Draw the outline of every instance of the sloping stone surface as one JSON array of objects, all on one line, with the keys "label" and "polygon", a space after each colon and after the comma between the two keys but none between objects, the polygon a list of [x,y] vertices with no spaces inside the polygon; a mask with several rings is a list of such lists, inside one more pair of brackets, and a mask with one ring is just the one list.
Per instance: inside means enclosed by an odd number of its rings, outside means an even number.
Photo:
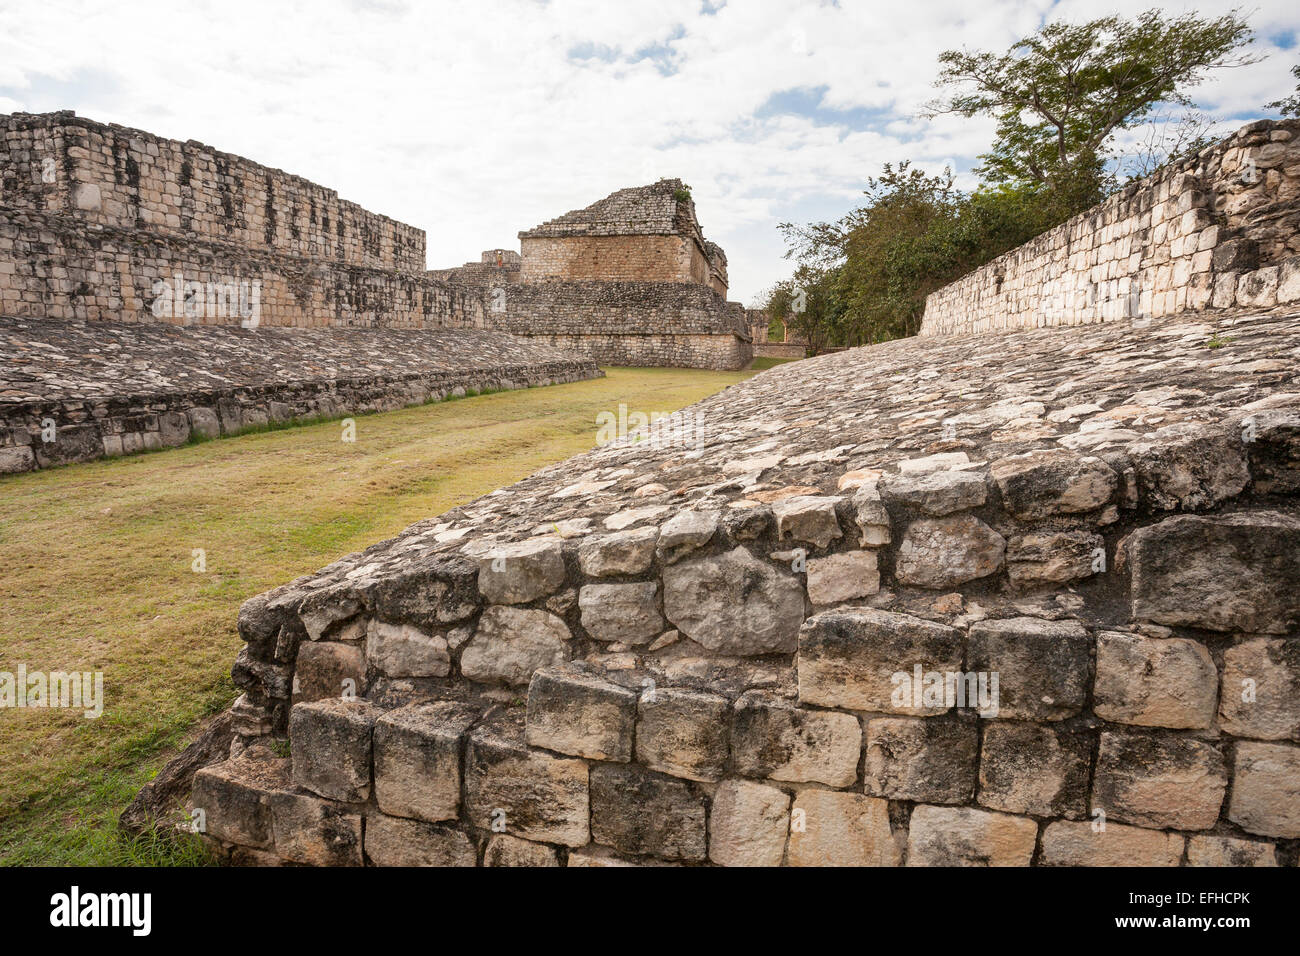
[{"label": "sloping stone surface", "polygon": [[[573,865],[863,865],[1183,864],[1195,833],[1197,861],[1296,862],[1297,612],[1300,502],[1286,475],[1297,457],[1286,416],[1300,413],[1300,315],[1233,315],[1226,346],[1203,347],[1225,324],[1197,319],[893,343],[777,367],[628,438],[556,465],[248,602],[241,613],[236,747],[286,733],[291,706],[323,708],[286,691],[312,661],[360,654],[374,634],[408,626],[447,651],[446,676],[354,674],[359,693],[385,711],[428,699],[461,701],[470,716],[438,740],[448,794],[431,815],[471,837],[481,861],[512,858]],[[353,862],[351,819],[369,814],[360,749],[338,745],[353,774],[338,806],[298,792],[289,801],[242,763],[199,776],[197,788],[247,821],[220,820],[216,843],[303,861]],[[265,823],[267,805],[333,826],[338,850],[292,833],[285,852]],[[469,860],[459,840],[429,831],[427,859]],[[454,766],[464,739],[464,798],[457,808]],[[316,700],[337,694],[335,678],[311,683]]]}]

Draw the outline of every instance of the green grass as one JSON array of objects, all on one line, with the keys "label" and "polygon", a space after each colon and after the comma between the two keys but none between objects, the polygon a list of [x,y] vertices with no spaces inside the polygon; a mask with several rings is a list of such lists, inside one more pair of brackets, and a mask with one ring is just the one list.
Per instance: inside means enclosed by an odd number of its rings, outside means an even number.
[{"label": "green grass", "polygon": [[[157,833],[129,842],[114,827],[115,818],[134,794],[189,738],[200,719],[225,707],[237,696],[228,672],[240,645],[234,624],[241,601],[401,531],[404,527],[524,477],[539,468],[594,446],[597,415],[626,403],[631,410],[671,412],[754,374],[667,369],[608,369],[604,379],[538,389],[501,392],[356,418],[356,442],[342,443],[339,420],[266,430],[174,449],[0,478],[0,579],[0,669],[103,671],[106,703],[103,716],[93,721],[72,710],[0,708],[0,864],[201,863],[194,842]],[[204,574],[190,569],[197,548],[207,553]]]},{"label": "green grass", "polygon": [[764,357],[755,357],[752,362],[750,368],[755,371],[759,371],[771,368],[778,365],[801,360],[796,358]]}]

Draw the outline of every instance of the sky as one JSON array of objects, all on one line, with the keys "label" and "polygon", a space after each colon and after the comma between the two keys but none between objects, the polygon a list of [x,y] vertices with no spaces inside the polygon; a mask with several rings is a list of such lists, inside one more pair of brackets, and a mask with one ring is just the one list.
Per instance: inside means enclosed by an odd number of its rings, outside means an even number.
[{"label": "sky", "polygon": [[[517,233],[627,186],[678,176],[691,186],[703,231],[728,254],[732,299],[748,304],[791,271],[777,223],[837,219],[851,209],[882,164],[907,159],[932,172],[950,166],[966,188],[975,185],[970,171],[992,140],[991,121],[921,117],[922,104],[933,98],[937,56],[946,48],[1002,51],[1049,20],[1138,13],[1152,3],[1021,0],[861,2],[657,0],[653,3],[490,0],[455,4],[397,0],[349,0],[79,3],[68,0],[0,0],[0,113],[64,110],[182,140],[196,140],[335,189],[345,199],[427,230],[429,268],[456,266],[491,248],[518,248]],[[1271,113],[1263,105],[1293,91],[1300,12],[1293,0],[1258,0],[1244,9],[1256,31],[1257,64],[1219,72],[1189,92],[1224,132]],[[1232,2],[1160,5],[1170,13],[1226,13]]]}]

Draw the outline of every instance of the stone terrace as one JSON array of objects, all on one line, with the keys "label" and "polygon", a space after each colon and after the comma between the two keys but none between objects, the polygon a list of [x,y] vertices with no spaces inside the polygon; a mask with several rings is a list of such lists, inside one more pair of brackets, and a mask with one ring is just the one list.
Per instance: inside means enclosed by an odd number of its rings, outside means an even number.
[{"label": "stone terrace", "polygon": [[[736,864],[1294,865],[1300,843],[1300,315],[1180,316],[1140,327],[1124,321],[1075,329],[892,342],[776,368],[695,405],[642,434],[570,459],[244,604],[231,759],[196,774],[191,805],[204,810],[211,844],[234,862],[598,865],[668,862]],[[899,694],[912,671],[1000,675],[997,706]],[[291,758],[266,745],[289,735]]]},{"label": "stone terrace", "polygon": [[[185,442],[193,429],[212,437],[270,421],[391,409],[476,388],[510,388],[578,380],[602,374],[591,362],[498,331],[340,328],[308,329],[90,323],[0,317],[0,473]],[[43,442],[41,422],[50,418],[57,424],[55,441]]]}]

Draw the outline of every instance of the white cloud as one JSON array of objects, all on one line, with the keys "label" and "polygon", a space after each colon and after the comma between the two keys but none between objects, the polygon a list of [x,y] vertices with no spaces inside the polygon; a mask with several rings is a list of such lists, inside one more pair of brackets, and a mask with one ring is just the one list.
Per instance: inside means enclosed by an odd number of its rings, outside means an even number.
[{"label": "white cloud", "polygon": [[[94,5],[63,0],[17,3],[0,0],[0,110],[72,108],[87,116],[182,139],[196,139],[329,186],[364,206],[427,229],[430,267],[473,260],[482,248],[517,245],[515,233],[621,187],[675,174],[692,184],[705,231],[729,251],[733,297],[745,300],[787,272],[775,226],[780,219],[833,216],[847,209],[882,163],[910,157],[929,168],[967,169],[989,142],[989,123],[955,120],[918,121],[914,114],[931,95],[937,53],[951,47],[1003,48],[1050,16],[1089,17],[1114,8],[1080,0],[997,0],[977,6],[921,0],[904,4],[732,1],[710,16],[698,0],[669,0],[655,4],[506,0],[469,4],[326,0],[319,2]],[[1263,64],[1218,75],[1195,92],[1210,112],[1250,116],[1295,85],[1287,72],[1296,55],[1262,41]],[[816,115],[754,114],[776,94],[793,89],[823,91]],[[1293,3],[1263,0],[1251,21],[1271,36],[1297,29]],[[870,123],[834,123],[829,111],[869,110]],[[1228,10],[1230,2],[1197,3],[1202,14]],[[1120,3],[1129,14],[1149,4]]]}]

